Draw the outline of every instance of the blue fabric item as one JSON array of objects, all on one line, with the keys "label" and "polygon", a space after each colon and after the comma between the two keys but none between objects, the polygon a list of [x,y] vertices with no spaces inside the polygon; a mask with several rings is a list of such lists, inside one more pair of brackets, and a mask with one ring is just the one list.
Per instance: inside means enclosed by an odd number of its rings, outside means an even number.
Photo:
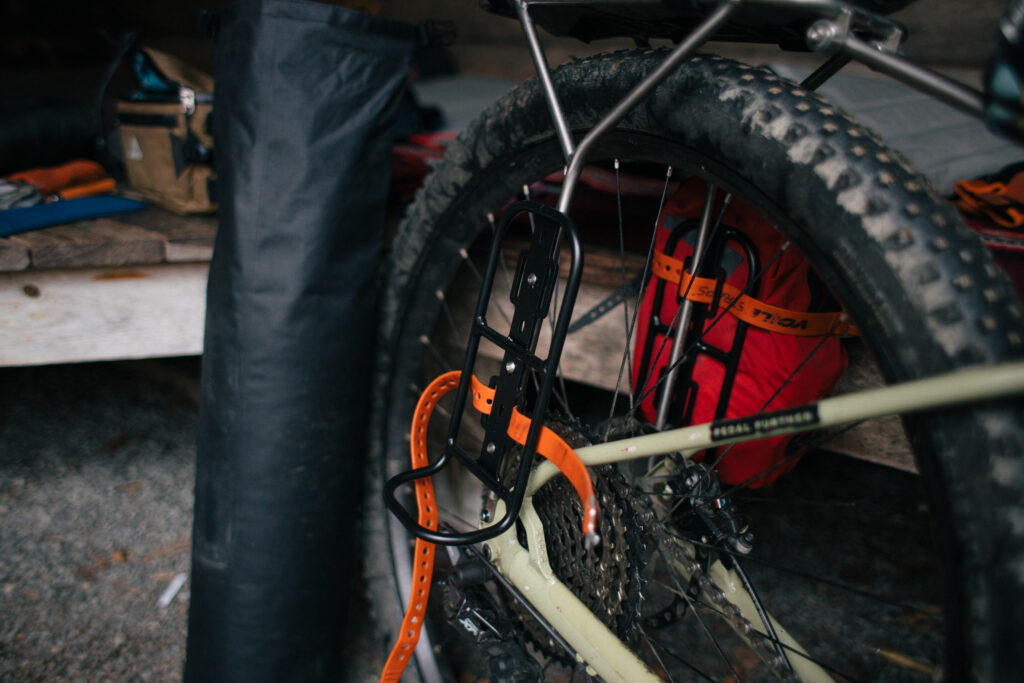
[{"label": "blue fabric item", "polygon": [[177,95],[178,85],[162,75],[145,53],[138,51],[131,56],[131,66],[133,73],[142,89],[147,93],[152,94],[171,96]]},{"label": "blue fabric item", "polygon": [[60,201],[23,208],[12,209],[0,212],[0,236],[6,236],[54,225],[88,219],[133,212],[140,210],[146,206],[145,202],[113,196],[96,196]]}]

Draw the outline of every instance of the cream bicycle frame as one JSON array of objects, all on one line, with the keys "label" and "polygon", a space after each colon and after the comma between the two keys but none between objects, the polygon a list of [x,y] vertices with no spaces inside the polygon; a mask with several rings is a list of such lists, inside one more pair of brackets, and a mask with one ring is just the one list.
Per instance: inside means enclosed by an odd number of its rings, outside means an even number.
[{"label": "cream bicycle frame", "polygon": [[[1024,361],[967,369],[925,379],[826,399],[790,409],[733,420],[723,420],[580,448],[575,452],[586,465],[594,466],[674,453],[687,457],[703,450],[739,442],[825,428],[893,414],[907,414],[1024,394]],[[660,680],[555,576],[548,561],[542,524],[532,504],[532,495],[559,472],[550,461],[542,461],[531,475],[519,519],[526,533],[529,550],[519,543],[516,527],[485,543],[495,566],[573,649],[577,660],[608,683]],[[757,625],[761,620],[752,600],[735,576],[717,561],[708,570],[716,584],[749,622]],[[833,680],[825,671],[812,661],[796,641],[769,615],[780,642],[792,654],[788,661],[801,681]],[[495,518],[503,516],[500,502]]]}]

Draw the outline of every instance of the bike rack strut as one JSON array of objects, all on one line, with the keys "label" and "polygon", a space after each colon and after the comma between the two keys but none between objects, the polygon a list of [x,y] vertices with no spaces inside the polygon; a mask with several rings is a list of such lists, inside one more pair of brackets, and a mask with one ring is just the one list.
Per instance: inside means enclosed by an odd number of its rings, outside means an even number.
[{"label": "bike rack strut", "polygon": [[[444,545],[462,545],[482,542],[498,536],[512,526],[521,509],[575,301],[579,289],[583,266],[583,252],[577,229],[566,216],[545,205],[527,200],[509,205],[497,226],[477,302],[443,454],[431,465],[403,472],[386,482],[384,499],[390,510],[409,531],[423,540]],[[417,522],[397,498],[397,489],[420,479],[433,477],[455,461],[461,464],[504,503],[506,512],[499,521],[476,531],[461,533],[432,530]],[[457,442],[472,382],[472,375],[481,339],[485,339],[504,351],[498,375],[490,380],[495,392],[490,413],[484,417],[485,439],[478,453],[467,453]],[[528,247],[521,252],[513,279],[510,297],[514,307],[508,333],[500,332],[489,325],[486,318],[507,232],[516,217],[527,214],[533,233]],[[570,254],[569,274],[545,359],[534,354],[559,276],[558,256],[561,243],[567,236]],[[524,413],[528,407],[532,417],[520,460],[514,471],[508,471],[507,456],[516,445],[507,432],[515,409]],[[537,390],[527,406],[524,390],[531,371],[539,380]]]}]

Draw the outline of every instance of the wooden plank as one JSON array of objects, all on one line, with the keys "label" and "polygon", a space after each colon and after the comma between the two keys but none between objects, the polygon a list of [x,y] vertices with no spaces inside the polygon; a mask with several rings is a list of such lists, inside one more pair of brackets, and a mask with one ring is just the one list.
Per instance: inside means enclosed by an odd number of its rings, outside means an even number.
[{"label": "wooden plank", "polygon": [[217,226],[217,215],[181,216],[156,207],[148,207],[142,211],[110,218],[112,221],[137,227],[161,236],[165,243],[165,261],[172,262],[208,261],[212,256],[213,247]]},{"label": "wooden plank", "polygon": [[18,271],[25,269],[30,265],[31,261],[28,250],[25,246],[14,241],[8,238],[0,238],[0,272]]},{"label": "wooden plank", "polygon": [[54,363],[192,355],[201,353],[204,323],[207,263],[20,271],[16,273],[0,273],[0,328],[0,366],[38,365]]},{"label": "wooden plank", "polygon": [[[569,335],[562,352],[561,371],[566,378],[611,390],[615,390],[626,326],[626,313],[620,304],[581,329]],[[618,290],[622,280],[622,263],[617,251],[590,246],[585,256],[586,265],[574,312],[574,322]],[[445,335],[437,342],[445,348],[444,355],[452,361],[460,359],[469,331],[471,317],[476,305],[477,288],[471,286],[450,290],[448,303],[456,323],[457,334],[453,334],[446,325],[439,330]],[[512,310],[507,293],[522,245],[512,241],[505,249],[505,266],[499,273],[487,316],[489,323],[501,332],[507,331]],[[550,343],[551,329],[547,321],[542,327],[537,349],[538,355],[545,357]],[[503,352],[492,344],[484,340],[480,347],[481,357],[491,360],[501,360]],[[642,271],[642,258],[627,254],[626,279],[634,277]],[[557,296],[561,297],[568,272],[568,255],[563,249],[562,274]],[[628,387],[628,370],[621,380],[619,388]],[[628,313],[631,317],[633,308],[630,300]],[[460,362],[454,362],[453,367],[458,367]]]},{"label": "wooden plank", "polygon": [[[829,440],[824,447],[829,450],[910,472],[917,471],[911,446],[898,416],[891,416],[859,424]],[[848,353],[849,367],[837,384],[836,394],[881,387],[885,384],[881,373],[865,344],[859,340],[849,340],[844,343]]]},{"label": "wooden plank", "polygon": [[[625,338],[626,320],[621,304],[591,323],[568,336],[563,349],[560,367],[563,377],[614,391],[621,358],[622,342]],[[457,334],[443,337],[440,343],[446,347],[446,357],[453,359],[458,358],[468,336],[471,318],[475,308],[477,292],[469,288],[451,292],[448,302],[456,322]],[[574,319],[587,312],[616,290],[605,283],[584,282],[577,297]],[[507,332],[512,311],[512,304],[500,297],[492,297],[487,316],[488,323],[501,332]],[[482,341],[479,352],[486,359],[500,360],[504,353],[490,342]],[[544,323],[538,343],[538,356],[546,356],[550,341],[550,324]],[[623,376],[620,388],[628,387],[628,376]],[[448,327],[441,327],[441,332],[448,332]],[[632,304],[628,312],[632,315]]]},{"label": "wooden plank", "polygon": [[102,218],[51,227],[21,234],[9,238],[28,249],[33,267],[38,269],[96,267],[155,264],[163,261],[165,252],[163,237],[134,226]]}]

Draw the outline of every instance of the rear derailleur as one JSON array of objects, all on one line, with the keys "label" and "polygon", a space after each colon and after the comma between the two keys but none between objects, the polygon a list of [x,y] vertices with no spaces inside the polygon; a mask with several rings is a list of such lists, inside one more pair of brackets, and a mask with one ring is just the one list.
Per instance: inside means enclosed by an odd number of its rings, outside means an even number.
[{"label": "rear derailleur", "polygon": [[686,461],[682,471],[675,476],[676,493],[684,500],[673,515],[678,529],[684,537],[700,544],[707,551],[718,548],[725,557],[749,554],[753,548],[754,537],[747,519],[737,511],[731,500],[723,496],[717,472],[701,463]]}]

